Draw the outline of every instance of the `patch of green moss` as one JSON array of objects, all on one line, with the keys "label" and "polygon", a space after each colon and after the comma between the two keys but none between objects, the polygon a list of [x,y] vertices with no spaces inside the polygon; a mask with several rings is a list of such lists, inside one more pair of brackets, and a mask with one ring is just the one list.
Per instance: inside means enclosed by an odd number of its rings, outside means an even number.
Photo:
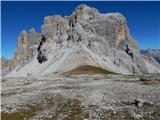
[{"label": "patch of green moss", "polygon": [[7,93],[1,93],[1,96],[9,96],[18,94],[14,91],[11,91]]},{"label": "patch of green moss", "polygon": [[76,68],[64,73],[64,75],[73,75],[88,74],[117,74],[111,71],[106,70],[102,68],[89,65],[83,65],[85,66],[81,66]]},{"label": "patch of green moss", "polygon": [[83,120],[81,113],[82,115],[82,109],[80,105],[80,102],[76,100],[73,100],[75,101],[71,101],[73,102],[70,106],[70,112],[68,116],[63,119],[65,120]]},{"label": "patch of green moss", "polygon": [[153,107],[153,104],[152,104],[148,102],[144,102],[143,105],[145,107]]},{"label": "patch of green moss", "polygon": [[158,111],[157,114],[158,117],[160,117],[160,111]]},{"label": "patch of green moss", "polygon": [[72,86],[59,86],[59,88],[66,89],[78,89],[78,87]]},{"label": "patch of green moss", "polygon": [[109,111],[105,111],[104,115],[104,119],[101,120],[135,120],[131,114],[127,111],[126,110],[122,111],[117,111],[115,114],[113,110],[107,110]]},{"label": "patch of green moss", "polygon": [[[62,117],[61,115],[62,119],[65,120],[84,120],[82,119],[83,115],[82,114],[83,110],[82,112],[82,107],[80,101],[79,101],[76,99],[69,99],[64,97],[60,95],[57,95],[54,97],[49,96],[45,97],[45,101],[48,106],[48,108],[54,108],[54,107],[56,108],[52,115],[54,117],[48,118],[43,119],[46,120],[57,120],[57,119],[61,113]],[[62,116],[65,116],[64,119]],[[58,108],[55,107],[58,106]]]},{"label": "patch of green moss", "polygon": [[153,84],[154,82],[150,79],[145,77],[141,77],[140,80],[142,83],[142,84],[147,85]]},{"label": "patch of green moss", "polygon": [[36,114],[37,108],[34,106],[28,106],[29,109],[21,111],[11,113],[1,112],[1,119],[4,120],[24,120],[22,119],[26,118],[26,120],[30,118],[31,117],[32,117]]},{"label": "patch of green moss", "polygon": [[144,81],[142,82],[147,81],[148,81],[148,79],[144,77],[142,77],[141,76],[140,81]]},{"label": "patch of green moss", "polygon": [[50,117],[52,118],[45,118],[45,120],[57,120],[57,117],[55,116]]},{"label": "patch of green moss", "polygon": [[140,120],[152,120],[150,118],[145,116],[146,117],[144,117]]}]

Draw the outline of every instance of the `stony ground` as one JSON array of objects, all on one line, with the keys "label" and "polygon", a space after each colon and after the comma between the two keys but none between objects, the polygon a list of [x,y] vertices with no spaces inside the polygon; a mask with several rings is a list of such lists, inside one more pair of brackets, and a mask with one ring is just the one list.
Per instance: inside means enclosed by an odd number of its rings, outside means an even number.
[{"label": "stony ground", "polygon": [[68,78],[62,77],[45,77],[37,78],[39,77],[15,78],[2,78],[1,82],[2,88],[1,97],[2,95],[2,109],[1,113],[2,117],[2,120],[132,120],[136,119],[143,120],[160,120],[160,78],[158,74],[151,75],[145,74],[147,75],[126,76],[118,75],[108,75],[104,76],[96,75],[84,76],[86,75],[67,77]]}]

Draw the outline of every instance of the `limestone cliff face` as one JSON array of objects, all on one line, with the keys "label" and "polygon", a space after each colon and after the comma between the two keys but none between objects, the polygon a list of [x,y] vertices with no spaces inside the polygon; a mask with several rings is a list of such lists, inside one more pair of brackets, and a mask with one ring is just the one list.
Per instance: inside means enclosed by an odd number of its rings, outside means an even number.
[{"label": "limestone cliff face", "polygon": [[21,32],[19,37],[18,40],[16,51],[15,51],[13,59],[13,63],[15,67],[18,66],[22,67],[26,64],[30,62],[37,53],[37,46],[38,46],[41,39],[41,34],[37,33],[36,33],[34,29],[30,29],[32,30],[29,30],[29,32],[25,31],[25,30]]},{"label": "limestone cliff face", "polygon": [[[95,9],[89,7],[85,5],[81,5],[76,8],[76,9],[72,14],[71,16],[64,17],[64,18],[60,16],[49,16],[45,17],[44,23],[42,26],[42,33],[52,40],[54,40],[61,43],[62,42],[67,42],[71,41],[76,44],[76,42],[78,42],[81,40],[84,44],[84,42],[88,43],[90,38],[91,39],[96,42],[98,41],[101,42],[107,42],[105,43],[109,45],[109,47],[118,47],[123,50],[126,44],[130,45],[131,50],[132,49],[137,50],[137,46],[133,39],[130,36],[128,31],[127,24],[125,18],[122,14],[119,13],[101,14]],[[98,37],[98,40],[96,40],[96,37]],[[100,40],[103,39],[105,40]]]},{"label": "limestone cliff face", "polygon": [[20,34],[18,38],[17,46],[12,60],[7,60],[6,58],[2,58],[1,60],[2,64],[2,75],[4,75],[15,69],[16,69],[17,72],[19,70],[28,63],[33,60],[33,58],[37,53],[37,46],[38,46],[41,39],[41,34],[34,32],[36,31],[32,28],[28,33],[26,30],[23,30]]},{"label": "limestone cliff face", "polygon": [[[91,8],[85,5],[79,5],[73,12],[71,16],[65,17],[64,18],[60,16],[51,16],[45,17],[44,23],[42,26],[42,33],[47,36],[48,40],[48,42],[55,41],[57,46],[58,46],[59,44],[62,49],[66,47],[81,46],[85,46],[90,50],[97,54],[102,55],[108,57],[108,56],[112,59],[114,64],[127,69],[131,72],[139,72],[146,71],[146,70],[143,60],[139,59],[140,58],[138,49],[136,43],[130,35],[128,30],[127,23],[125,18],[122,14],[118,13],[100,14],[95,8]],[[139,68],[138,67],[138,66],[133,64],[134,61],[139,61]],[[126,60],[129,63],[125,63]],[[47,51],[53,51],[51,50],[47,49],[49,50]],[[140,67],[141,65],[144,67]],[[128,50],[127,52],[125,51]],[[134,54],[134,59],[133,57]],[[123,60],[126,59],[125,61]]]},{"label": "limestone cliff face", "polygon": [[62,73],[77,67],[85,65],[91,65],[99,67],[115,72],[124,74],[143,73],[147,73],[160,72],[159,67],[152,63],[147,61],[140,55],[139,50],[134,39],[130,35],[125,17],[121,13],[116,13],[100,14],[97,10],[86,5],[82,4],[77,7],[70,16],[63,17],[59,15],[53,16],[48,16],[44,18],[44,22],[41,27],[42,31],[41,35],[32,30],[28,33],[29,32],[24,31],[20,34],[16,51],[13,59],[15,67],[22,63],[24,65],[19,68],[19,72],[14,71],[9,75],[12,76],[17,75],[24,76],[28,73],[36,74],[57,73]]}]

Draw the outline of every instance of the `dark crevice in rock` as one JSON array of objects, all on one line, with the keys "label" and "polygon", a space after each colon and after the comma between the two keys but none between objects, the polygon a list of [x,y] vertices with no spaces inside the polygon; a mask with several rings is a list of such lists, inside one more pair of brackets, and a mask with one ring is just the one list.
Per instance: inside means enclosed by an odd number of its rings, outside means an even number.
[{"label": "dark crevice in rock", "polygon": [[77,22],[77,15],[75,15],[75,22]]},{"label": "dark crevice in rock", "polygon": [[78,42],[82,41],[81,36],[79,34],[77,41]]},{"label": "dark crevice in rock", "polygon": [[125,51],[133,60],[133,54],[130,49],[128,45],[126,45],[126,49]]},{"label": "dark crevice in rock", "polygon": [[87,46],[90,48],[91,46],[91,44],[89,42]]},{"label": "dark crevice in rock", "polygon": [[91,40],[89,40],[88,43],[87,47],[90,48],[91,48]]},{"label": "dark crevice in rock", "polygon": [[132,64],[133,74],[137,73],[135,71],[135,69],[133,65]]},{"label": "dark crevice in rock", "polygon": [[47,57],[42,53],[41,48],[43,44],[44,42],[45,44],[46,38],[43,34],[39,45],[37,49],[38,53],[38,54],[37,58],[38,62],[42,64],[43,62],[47,61]]},{"label": "dark crevice in rock", "polygon": [[68,35],[67,41],[70,41],[71,39],[71,35]]}]

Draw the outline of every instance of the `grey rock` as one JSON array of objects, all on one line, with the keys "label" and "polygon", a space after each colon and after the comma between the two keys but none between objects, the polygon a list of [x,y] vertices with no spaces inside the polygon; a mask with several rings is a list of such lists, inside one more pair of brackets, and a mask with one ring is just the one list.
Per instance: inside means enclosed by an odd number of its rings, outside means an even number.
[{"label": "grey rock", "polygon": [[7,58],[3,57],[2,56],[0,60],[1,62],[1,71],[2,69],[1,74],[3,76],[7,74],[12,70],[12,65],[11,67],[12,60],[8,60]]},{"label": "grey rock", "polygon": [[132,115],[135,120],[139,120],[140,119],[144,117],[140,114],[138,114],[134,112],[133,111]]},{"label": "grey rock", "polygon": [[[62,73],[82,65],[91,65],[99,67],[118,73],[125,74],[156,73],[160,73],[160,65],[156,64],[155,61],[149,60],[144,59],[140,53],[136,43],[130,34],[125,17],[121,13],[117,13],[100,14],[97,10],[86,5],[82,4],[77,7],[70,16],[63,17],[59,15],[45,17],[43,25],[41,27],[42,31],[42,35],[46,36],[46,41],[40,48],[40,52],[37,50],[40,44],[42,38],[40,34],[36,33],[34,29],[32,29],[28,32],[24,31],[20,34],[16,51],[13,59],[15,67],[19,65],[19,64],[23,64],[19,70],[23,67],[29,62],[33,68],[29,70],[34,71],[36,74],[57,72],[61,71]],[[39,65],[38,58],[43,59],[44,55],[47,60],[44,64]],[[21,71],[21,73],[13,73],[9,75],[11,76],[16,74],[22,75],[26,75],[29,71]],[[37,63],[32,61],[38,59]],[[38,68],[35,66],[39,66]]]},{"label": "grey rock", "polygon": [[18,44],[16,50],[14,54],[13,61],[13,65],[14,63],[15,67],[20,65],[20,66],[22,65],[23,66],[28,63],[30,62],[37,52],[37,47],[40,41],[41,37],[41,36],[38,32],[37,34],[33,28],[29,33],[26,31],[25,30],[21,32],[21,33],[18,39]]},{"label": "grey rock", "polygon": [[6,71],[7,68],[7,73],[8,73],[13,70],[16,69],[17,72],[20,69],[32,60],[33,58],[37,53],[37,47],[39,43],[41,38],[41,34],[37,33],[33,27],[28,33],[26,30],[23,30],[20,34],[18,38],[17,46],[15,52],[13,56],[13,59],[11,60],[4,61],[4,59],[1,61],[5,63],[4,64],[7,62],[8,62],[6,68],[2,67],[2,71]]}]

